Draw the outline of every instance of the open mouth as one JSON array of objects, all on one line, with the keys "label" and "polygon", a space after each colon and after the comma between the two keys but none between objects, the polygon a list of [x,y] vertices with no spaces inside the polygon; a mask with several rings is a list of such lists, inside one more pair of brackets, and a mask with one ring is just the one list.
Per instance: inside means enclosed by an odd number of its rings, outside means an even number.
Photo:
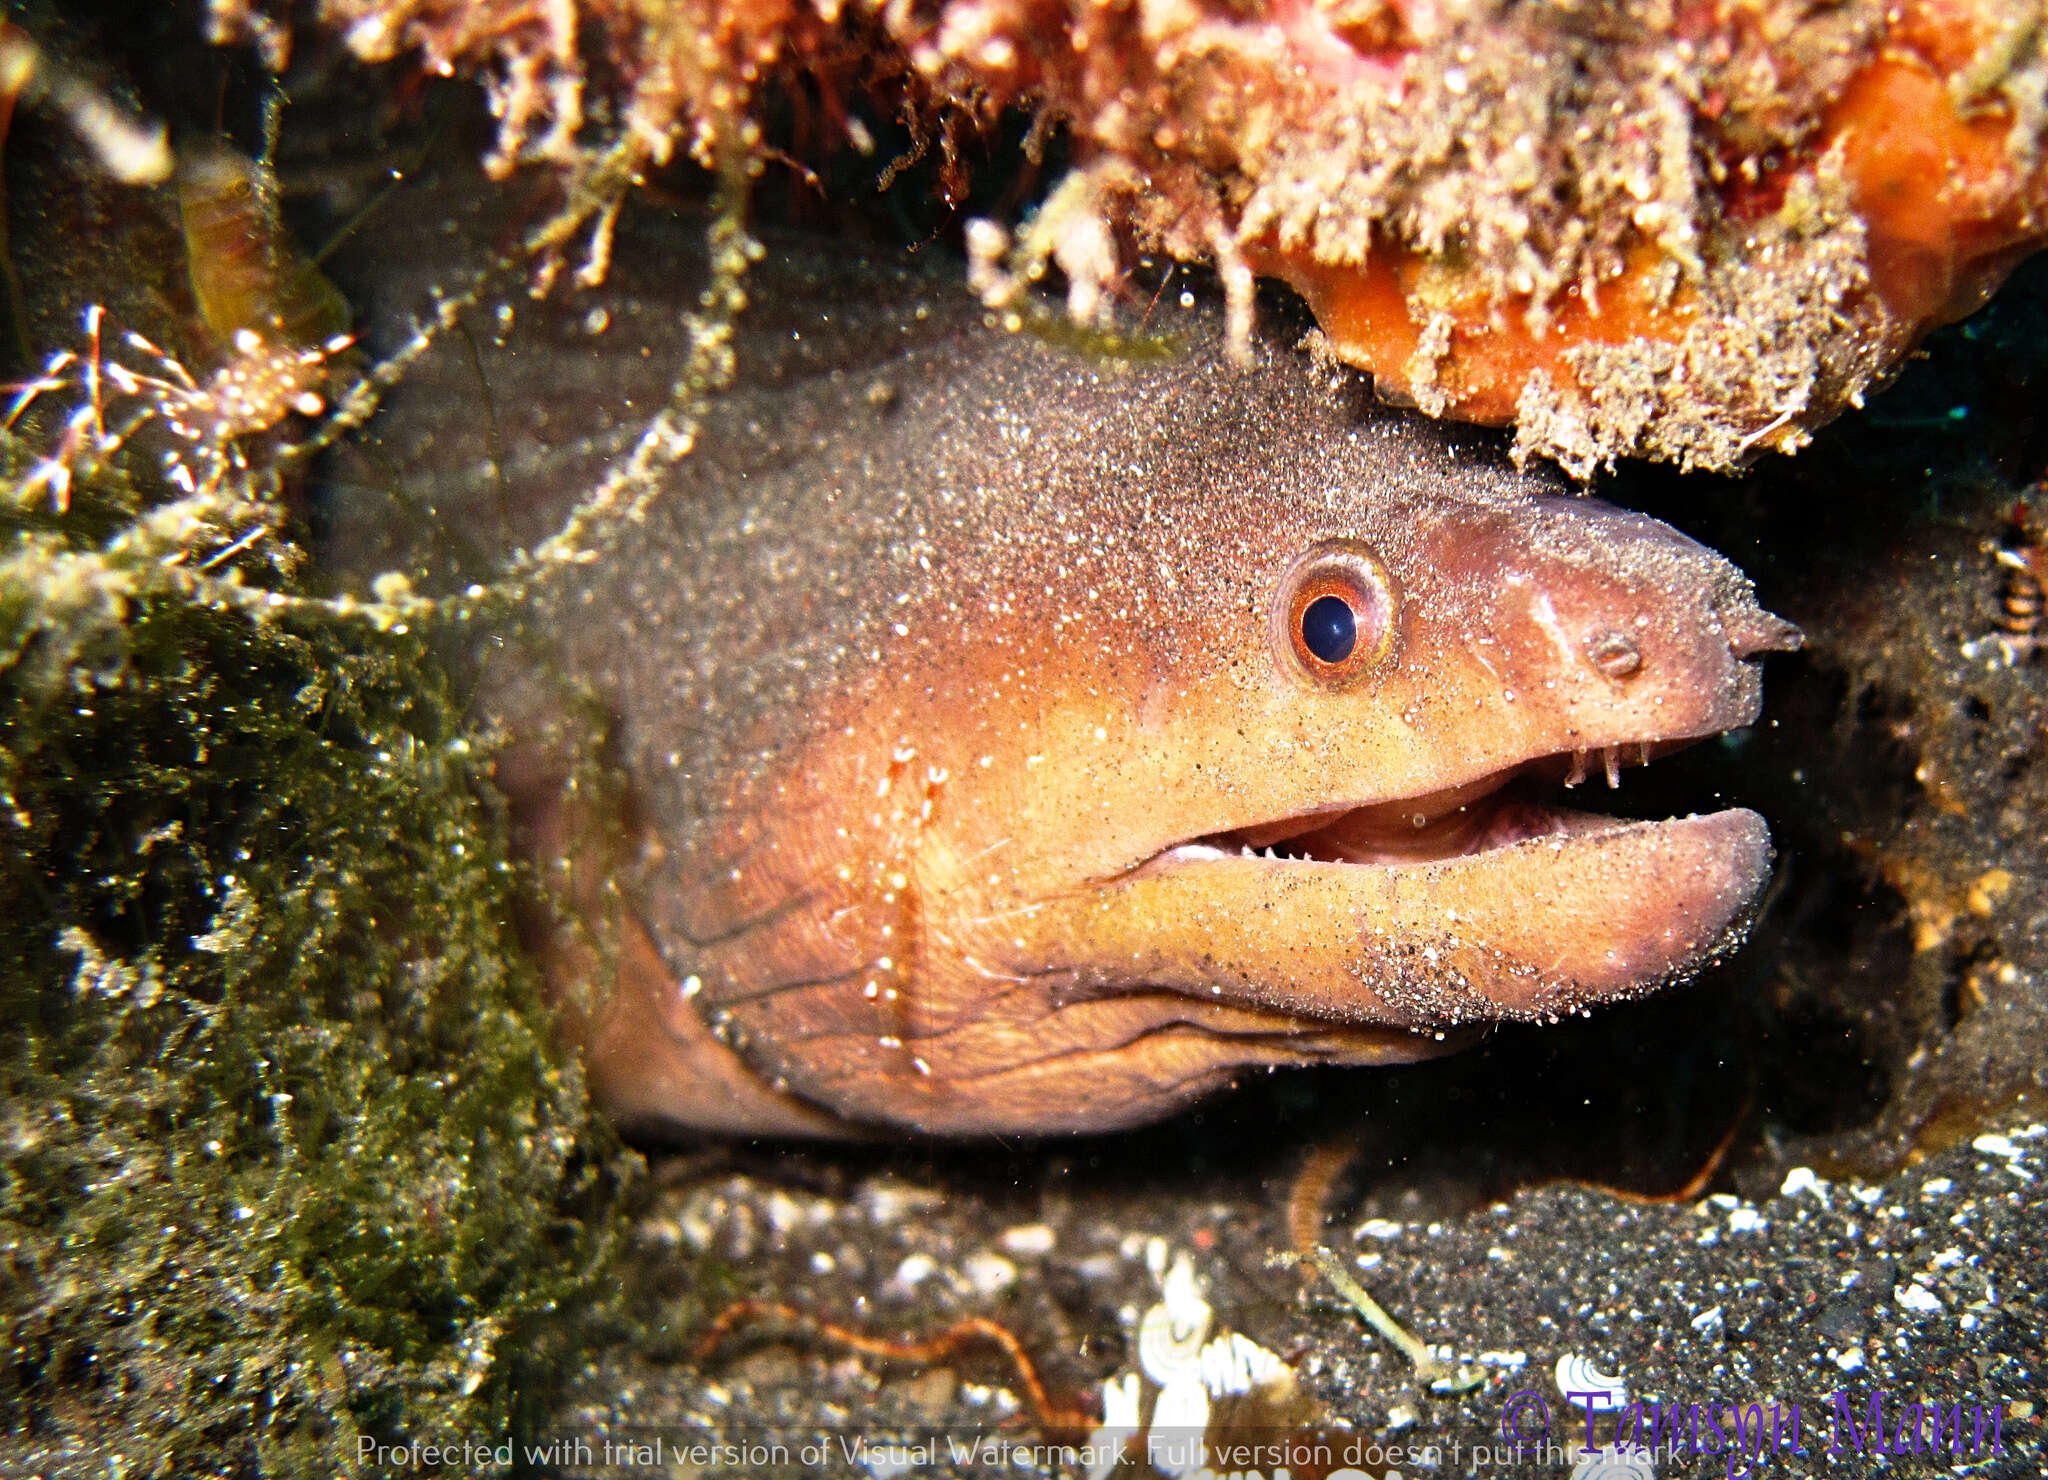
[{"label": "open mouth", "polygon": [[1078,908],[1038,922],[1101,971],[1302,1020],[1424,1031],[1509,1018],[1542,1019],[1598,1001],[1638,995],[1694,972],[1738,945],[1770,870],[1771,850],[1764,820],[1742,807],[1644,821],[1565,807],[1559,799],[1687,745],[1695,736],[1536,756],[1447,788],[1403,798],[1331,805],[1203,836],[1175,845],[1076,899]]},{"label": "open mouth", "polygon": [[1388,866],[1440,863],[1547,837],[1578,837],[1658,824],[1559,805],[1556,796],[1602,778],[1610,790],[1620,788],[1623,771],[1692,744],[1692,740],[1631,742],[1540,757],[1460,785],[1412,797],[1313,812],[1201,837],[1168,849],[1141,866],[1140,873],[1181,863],[1237,858],[1272,861]]}]

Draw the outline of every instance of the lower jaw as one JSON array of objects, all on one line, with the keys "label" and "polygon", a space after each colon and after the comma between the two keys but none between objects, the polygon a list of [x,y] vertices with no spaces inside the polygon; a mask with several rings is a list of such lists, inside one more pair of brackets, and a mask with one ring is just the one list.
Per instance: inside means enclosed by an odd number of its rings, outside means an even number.
[{"label": "lower jaw", "polygon": [[[1665,821],[1635,821],[1548,809],[1516,813],[1497,803],[1461,847],[1374,864],[1348,859],[1273,862],[1242,856],[1243,845],[1223,836],[1169,850],[1138,870],[1041,911],[1030,923],[1036,950],[1071,963],[1099,990],[1125,984],[1342,1026],[1384,1026],[1427,1032],[1507,1019],[1545,1019],[1600,1001],[1634,997],[1699,969],[1734,946],[1768,875],[1771,850],[1761,818],[1740,809]],[[1326,820],[1321,839],[1298,834],[1293,843],[1324,842],[1335,828],[1361,853],[1349,818]],[[1544,828],[1543,833],[1485,847],[1485,829]]]}]

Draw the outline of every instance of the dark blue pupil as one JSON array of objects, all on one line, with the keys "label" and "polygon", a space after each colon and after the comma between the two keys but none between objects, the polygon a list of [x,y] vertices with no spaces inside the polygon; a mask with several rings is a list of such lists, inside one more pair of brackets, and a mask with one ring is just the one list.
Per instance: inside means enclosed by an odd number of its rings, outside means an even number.
[{"label": "dark blue pupil", "polygon": [[1301,622],[1302,639],[1309,652],[1323,663],[1335,665],[1347,659],[1355,649],[1357,638],[1356,621],[1351,605],[1335,595],[1324,595],[1311,602],[1302,613]]}]

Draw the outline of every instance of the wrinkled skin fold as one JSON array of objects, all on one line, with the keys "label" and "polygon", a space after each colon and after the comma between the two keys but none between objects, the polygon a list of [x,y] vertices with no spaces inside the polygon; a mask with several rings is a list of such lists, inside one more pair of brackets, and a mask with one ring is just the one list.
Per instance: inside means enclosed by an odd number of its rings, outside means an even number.
[{"label": "wrinkled skin fold", "polygon": [[[1676,981],[1735,947],[1770,866],[1767,832],[1752,812],[1627,824],[1550,804],[1557,787],[1753,721],[1760,702],[1757,654],[1797,643],[1728,562],[1653,520],[1574,497],[1419,419],[1373,406],[1359,381],[1270,342],[1254,374],[1232,369],[1203,310],[1168,317],[1179,353],[1103,359],[985,324],[952,276],[777,244],[752,281],[740,373],[642,526],[544,591],[529,619],[484,656],[480,694],[511,737],[498,777],[551,898],[534,926],[602,1096],[623,1118],[717,1131],[828,1134],[882,1126],[937,1133],[1091,1131],[1156,1119],[1256,1065],[1401,1062],[1443,1052],[1491,1021],[1546,1018]],[[330,556],[339,567],[387,564],[403,523],[366,494],[373,466],[405,466],[411,520],[495,522],[525,540],[546,529],[663,395],[688,274],[675,264],[686,226],[627,222],[609,286],[531,305],[468,353],[429,355],[331,477],[351,492]],[[1289,645],[1298,580],[1361,596],[1354,645],[1333,665]],[[412,285],[395,280],[371,296],[395,334]],[[603,753],[617,792],[599,799],[572,757]]]}]

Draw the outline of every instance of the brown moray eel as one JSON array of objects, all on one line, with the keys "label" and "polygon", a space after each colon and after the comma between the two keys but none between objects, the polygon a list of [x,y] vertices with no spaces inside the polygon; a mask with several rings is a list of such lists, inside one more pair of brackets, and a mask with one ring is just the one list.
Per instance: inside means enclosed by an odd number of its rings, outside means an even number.
[{"label": "brown moray eel", "polygon": [[[1253,1065],[1402,1062],[1443,1052],[1497,1019],[1543,1019],[1680,979],[1734,947],[1769,869],[1767,830],[1751,811],[1632,823],[1541,803],[1539,790],[1753,722],[1761,699],[1755,654],[1797,643],[1730,563],[1655,520],[1573,496],[1418,418],[1374,407],[1358,380],[1269,342],[1255,374],[1232,369],[1206,310],[1167,317],[1185,352],[1117,361],[988,327],[949,263],[924,272],[780,242],[751,278],[739,377],[641,525],[549,589],[488,669],[483,692],[517,739],[499,765],[524,848],[555,881],[556,921],[618,902],[625,927],[609,952],[557,924],[539,945],[559,986],[594,985],[579,1032],[599,1095],[625,1119],[736,1132],[833,1133],[860,1123],[946,1133],[1103,1130],[1158,1118]],[[647,219],[624,231],[608,286],[471,314],[467,340],[428,357],[337,473],[340,564],[375,570],[402,553],[374,486],[395,467],[452,562],[447,542],[505,522],[517,540],[541,535],[661,400],[675,366],[689,226]],[[596,711],[624,800],[600,805],[565,780],[570,716]],[[398,315],[424,301],[393,267],[368,300]],[[446,281],[450,234],[425,214],[420,229]]]}]

